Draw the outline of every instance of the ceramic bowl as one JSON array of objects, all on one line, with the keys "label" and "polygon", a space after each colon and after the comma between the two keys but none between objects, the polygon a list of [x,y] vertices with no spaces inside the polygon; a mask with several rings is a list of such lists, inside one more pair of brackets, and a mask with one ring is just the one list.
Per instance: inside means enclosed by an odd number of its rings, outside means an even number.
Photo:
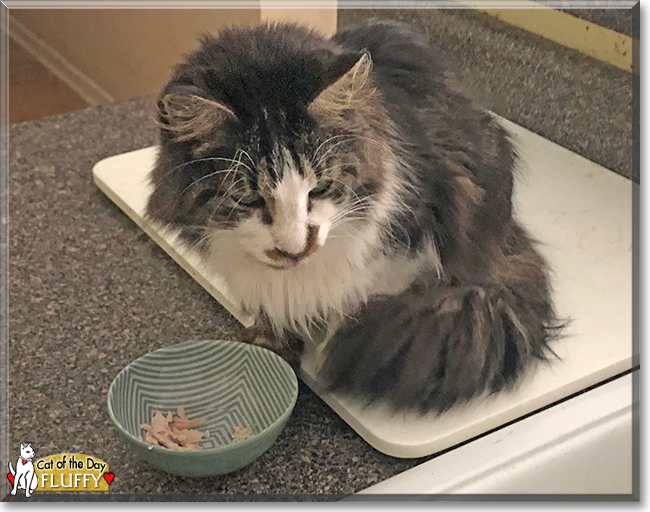
[{"label": "ceramic bowl", "polygon": [[[249,464],[260,456],[271,446],[283,429],[295,405],[298,394],[297,378],[291,366],[275,353],[263,348],[239,342],[209,340],[188,342],[156,350],[135,360],[121,371],[110,386],[108,394],[108,412],[119,433],[126,439],[137,455],[158,469],[181,476],[205,476],[229,473]],[[201,450],[176,450],[152,445],[142,439],[145,434],[139,425],[150,422],[155,412],[176,413],[178,406],[183,406],[188,419],[201,418],[206,422],[197,429],[209,432],[209,436],[200,441]],[[236,427],[248,428],[251,435],[243,441],[232,443]]]}]

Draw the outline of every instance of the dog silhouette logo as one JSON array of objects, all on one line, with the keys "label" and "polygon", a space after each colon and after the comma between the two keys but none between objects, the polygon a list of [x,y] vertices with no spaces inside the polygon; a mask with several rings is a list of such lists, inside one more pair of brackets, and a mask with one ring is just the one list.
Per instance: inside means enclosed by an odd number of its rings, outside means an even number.
[{"label": "dog silhouette logo", "polygon": [[26,498],[31,497],[32,493],[38,486],[38,476],[35,469],[33,461],[35,454],[30,442],[27,446],[20,444],[20,455],[14,471],[11,461],[8,464],[10,473],[7,475],[9,480],[13,486],[11,494],[16,495],[18,489],[24,489]]}]

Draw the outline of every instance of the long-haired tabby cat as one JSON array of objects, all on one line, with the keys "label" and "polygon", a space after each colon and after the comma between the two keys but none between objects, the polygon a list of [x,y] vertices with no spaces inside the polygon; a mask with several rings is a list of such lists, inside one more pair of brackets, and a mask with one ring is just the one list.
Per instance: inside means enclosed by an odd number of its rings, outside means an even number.
[{"label": "long-haired tabby cat", "polygon": [[380,398],[397,407],[438,412],[484,392],[493,392],[512,384],[533,361],[546,358],[556,327],[545,263],[513,216],[511,198],[516,157],[504,129],[486,112],[452,89],[435,53],[425,39],[400,23],[372,22],[337,34],[331,40],[292,24],[227,29],[215,37],[205,37],[199,49],[178,67],[158,100],[161,150],[151,180],[153,191],[146,208],[149,218],[179,231],[182,238],[225,278],[230,291],[243,309],[257,318],[256,342],[289,356],[313,330],[325,326],[334,333],[327,346],[320,376],[331,388],[370,400]]}]

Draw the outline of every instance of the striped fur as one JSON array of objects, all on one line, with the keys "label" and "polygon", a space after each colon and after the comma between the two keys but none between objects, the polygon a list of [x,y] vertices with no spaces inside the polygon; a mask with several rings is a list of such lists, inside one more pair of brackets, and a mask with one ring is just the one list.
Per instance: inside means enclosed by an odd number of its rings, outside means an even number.
[{"label": "striped fur", "polygon": [[188,244],[202,254],[208,266],[225,278],[231,292],[243,309],[257,317],[258,329],[248,337],[294,360],[302,339],[326,328],[331,332],[320,377],[332,388],[371,400],[384,399],[399,408],[440,411],[485,392],[498,391],[516,382],[522,373],[549,353],[548,344],[558,333],[546,266],[530,239],[513,217],[511,200],[516,156],[506,134],[489,114],[452,89],[438,54],[423,37],[401,24],[376,21],[339,34],[330,40],[296,25],[284,24],[227,30],[203,40],[200,48],[178,67],[158,102],[162,152],[151,178],[153,192],[147,207],[150,218],[178,229]]}]

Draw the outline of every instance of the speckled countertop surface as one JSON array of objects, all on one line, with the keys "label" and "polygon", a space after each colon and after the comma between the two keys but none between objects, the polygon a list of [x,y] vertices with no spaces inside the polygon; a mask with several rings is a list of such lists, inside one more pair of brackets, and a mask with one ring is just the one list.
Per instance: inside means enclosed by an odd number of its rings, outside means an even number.
[{"label": "speckled countertop surface", "polygon": [[155,144],[156,138],[150,115],[153,99],[141,98],[106,107],[98,107],[10,127],[10,350],[9,409],[10,455],[15,459],[20,442],[32,442],[38,457],[64,452],[84,453],[107,461],[116,476],[110,494],[124,493],[345,494],[356,492],[424,461],[395,459],[374,450],[302,383],[299,399],[287,426],[271,449],[251,465],[230,475],[200,479],[180,478],[157,471],[135,457],[113,428],[106,409],[106,394],[111,381],[127,363],[154,349],[189,339],[238,339],[238,323],[93,184],[91,169],[102,158]]}]

